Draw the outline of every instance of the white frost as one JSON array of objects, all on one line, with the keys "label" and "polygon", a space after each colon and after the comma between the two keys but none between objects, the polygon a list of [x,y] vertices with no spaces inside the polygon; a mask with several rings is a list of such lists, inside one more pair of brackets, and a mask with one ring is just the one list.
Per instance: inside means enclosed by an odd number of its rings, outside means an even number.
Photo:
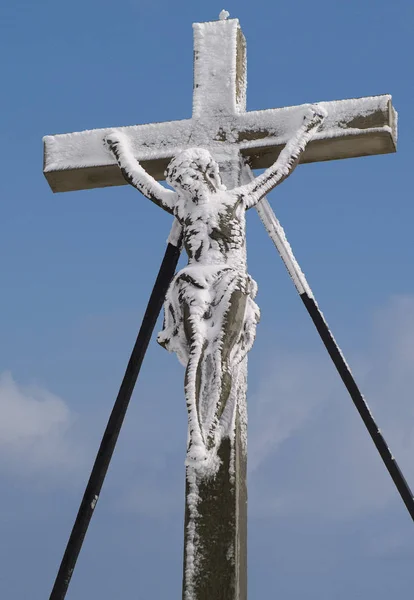
[{"label": "white frost", "polygon": [[[191,193],[179,193],[174,209],[175,219],[184,225],[184,243],[189,256],[189,264],[178,272],[172,282],[165,298],[164,327],[157,340],[169,350],[177,353],[178,358],[187,368],[186,396],[189,415],[190,445],[188,462],[201,461],[201,469],[215,464],[215,454],[223,435],[228,434],[228,424],[233,422],[233,416],[225,410],[222,416],[225,420],[225,425],[217,413],[222,392],[223,363],[222,348],[226,316],[230,308],[233,294],[237,289],[248,295],[243,319],[243,329],[228,359],[231,372],[240,363],[253,344],[256,324],[259,318],[259,310],[253,300],[257,290],[255,282],[248,276],[246,268],[245,233],[245,211],[247,207],[243,195],[238,196],[221,183],[217,165],[213,162],[209,153],[202,149],[192,149],[183,153],[171,162],[167,170],[169,183],[176,186],[178,181],[184,190],[191,188]],[[214,184],[214,192],[193,175],[195,164]],[[228,239],[215,239],[215,232],[221,236],[222,220],[228,218]],[[190,349],[185,327],[190,325],[192,330],[192,344]],[[183,303],[190,308],[184,322]]]},{"label": "white frost", "polygon": [[182,240],[182,228],[178,220],[174,219],[167,242],[177,247],[181,246]]},{"label": "white frost", "polygon": [[227,20],[230,15],[230,13],[226,10],[223,9],[219,14],[219,19],[222,20]]},{"label": "white frost", "polygon": [[[189,426],[188,462],[213,463],[224,433],[221,423],[233,384],[236,380],[236,370],[253,345],[260,312],[254,300],[258,287],[247,272],[245,238],[245,213],[293,171],[308,143],[326,117],[326,111],[318,105],[307,109],[301,125],[285,146],[274,164],[254,180],[229,190],[222,184],[218,165],[207,150],[193,147],[181,153],[169,163],[166,173],[167,182],[177,191],[167,190],[152,178],[135,159],[127,138],[123,132],[112,131],[103,141],[115,156],[126,180],[161,207],[174,215],[176,222],[170,239],[177,243],[181,225],[183,243],[188,255],[188,264],[175,275],[166,294],[164,309],[164,327],[157,339],[166,349],[175,353],[186,368],[185,389]],[[233,416],[226,414],[226,423],[232,422]]]},{"label": "white frost", "polygon": [[240,25],[238,19],[230,19],[204,23],[193,23],[194,41],[194,81],[193,104],[193,118],[205,120],[213,116],[233,115],[245,111],[245,91],[246,83],[244,75],[245,64],[243,60],[243,71],[240,73],[240,65],[237,61]]},{"label": "white frost", "polygon": [[[263,147],[284,145],[297,130],[309,105],[305,104],[300,106],[238,113],[228,114],[227,109],[221,114],[198,114],[196,106],[193,119],[120,128],[129,141],[133,155],[138,161],[145,161],[166,158],[171,158],[187,148],[200,147],[209,149],[215,156],[220,152],[236,153],[241,150]],[[328,113],[327,118],[317,135],[317,139],[322,140],[353,135],[365,136],[374,133],[389,132],[396,141],[397,127],[397,115],[393,108],[391,114],[391,124],[387,124],[391,97],[386,95],[365,98],[319,103]],[[96,166],[106,166],[115,164],[114,157],[102,146],[102,139],[109,133],[110,129],[99,129],[44,137],[45,151],[44,172],[75,169]],[[384,113],[384,125],[368,128],[361,123],[361,127],[351,127],[353,121],[360,117],[367,117],[378,112]],[[209,67],[200,67],[201,72]]]}]

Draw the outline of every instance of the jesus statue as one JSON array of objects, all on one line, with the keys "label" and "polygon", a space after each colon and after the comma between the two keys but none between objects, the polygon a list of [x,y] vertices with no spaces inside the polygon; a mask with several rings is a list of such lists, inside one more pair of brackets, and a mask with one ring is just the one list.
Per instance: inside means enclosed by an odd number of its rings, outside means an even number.
[{"label": "jesus statue", "polygon": [[163,331],[158,335],[158,342],[168,350],[176,353],[180,361],[185,367],[185,392],[189,423],[189,438],[187,463],[196,464],[205,461],[218,445],[218,426],[232,389],[235,370],[253,345],[260,312],[255,300],[257,285],[247,272],[245,234],[245,213],[292,173],[307,145],[325,118],[326,111],[318,104],[306,107],[302,125],[285,146],[275,163],[253,181],[230,190],[225,187],[221,180],[218,165],[206,149],[190,148],[177,155],[169,164],[165,174],[167,182],[174,190],[165,188],[147,173],[134,157],[126,134],[119,130],[112,130],[103,141],[116,159],[126,181],[159,206],[174,216],[182,228],[182,241],[188,256],[188,264],[174,276],[165,298]]}]

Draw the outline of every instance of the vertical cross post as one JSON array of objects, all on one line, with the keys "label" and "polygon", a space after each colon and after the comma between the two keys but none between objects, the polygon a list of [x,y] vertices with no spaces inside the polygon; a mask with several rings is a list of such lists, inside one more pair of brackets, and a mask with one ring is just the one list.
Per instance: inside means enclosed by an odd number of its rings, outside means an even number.
[{"label": "vertical cross post", "polygon": [[[183,600],[247,600],[247,559],[246,404],[247,358],[239,366],[229,402],[233,412],[229,437],[224,437],[218,450],[218,456],[221,462],[218,471],[213,478],[204,476],[194,467],[187,465],[186,472],[185,544],[184,551]],[[194,72],[193,119],[200,127],[212,120],[216,121],[245,111],[246,83],[246,58],[245,41],[237,19],[194,24]],[[243,164],[238,149],[230,150],[227,143],[225,153],[218,144],[209,148],[219,163],[224,184],[229,188],[239,185]]]}]

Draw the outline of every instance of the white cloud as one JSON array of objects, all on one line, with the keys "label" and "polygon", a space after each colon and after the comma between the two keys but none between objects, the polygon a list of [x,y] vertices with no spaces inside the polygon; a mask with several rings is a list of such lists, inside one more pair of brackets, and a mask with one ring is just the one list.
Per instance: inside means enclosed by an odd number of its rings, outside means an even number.
[{"label": "white cloud", "polygon": [[45,389],[38,386],[23,386],[16,383],[11,374],[6,372],[0,375],[0,467],[14,473],[27,474],[38,474],[44,471],[62,470],[66,473],[79,466],[82,459],[83,454],[81,445],[77,443],[73,435],[74,418],[65,402]]},{"label": "white cloud", "polygon": [[[254,397],[250,397],[250,437],[249,448],[251,507],[254,514],[261,515],[311,514],[322,518],[348,518],[374,509],[379,510],[402,503],[350,399],[326,355],[320,354],[304,356],[275,356],[271,368],[271,377],[266,377]],[[394,297],[385,308],[375,312],[370,349],[363,355],[349,357],[356,379],[365,394],[376,420],[409,482],[414,482],[414,404],[413,400],[414,380],[414,297]]]},{"label": "white cloud", "polygon": [[271,373],[271,376],[264,376],[256,393],[248,397],[249,409],[249,472],[252,473],[285,442],[304,428],[313,420],[320,407],[327,401],[334,387],[333,374],[327,370],[322,358],[312,355],[282,354],[276,352],[266,366],[267,373]]}]

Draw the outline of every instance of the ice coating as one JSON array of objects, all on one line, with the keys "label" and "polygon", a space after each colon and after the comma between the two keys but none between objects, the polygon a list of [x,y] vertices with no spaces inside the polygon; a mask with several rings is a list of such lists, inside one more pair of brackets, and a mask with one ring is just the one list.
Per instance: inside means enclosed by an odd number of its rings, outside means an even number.
[{"label": "ice coating", "polygon": [[215,453],[221,442],[223,431],[221,420],[232,392],[235,371],[253,345],[260,312],[254,300],[257,292],[257,285],[247,272],[245,234],[245,213],[293,171],[308,143],[326,118],[326,111],[319,106],[311,106],[306,112],[301,125],[283,149],[274,165],[254,180],[229,190],[222,183],[218,165],[208,150],[201,148],[189,148],[173,158],[166,169],[166,180],[176,191],[167,190],[150,176],[134,158],[128,139],[122,131],[113,130],[104,139],[106,147],[115,157],[126,180],[159,206],[173,215],[182,228],[182,241],[188,256],[188,264],[175,275],[167,292],[164,305],[164,327],[157,340],[168,350],[174,352],[186,368],[185,389],[189,426],[188,464],[215,465]]},{"label": "ice coating", "polygon": [[193,24],[194,42],[194,81],[193,104],[193,118],[204,120],[212,116],[237,114],[245,111],[246,105],[245,43],[238,19],[220,19],[219,21]]},{"label": "ice coating", "polygon": [[[259,311],[254,299],[258,287],[247,273],[245,242],[245,197],[226,190],[221,181],[218,166],[207,150],[195,148],[183,152],[171,162],[167,170],[167,181],[178,193],[173,215],[183,226],[184,245],[189,258],[188,265],[176,274],[167,293],[164,308],[164,327],[158,338],[159,343],[176,354],[186,369],[186,397],[189,416],[189,451],[187,464],[197,462],[201,469],[214,469],[217,465],[215,453],[223,434],[228,435],[229,431],[222,421],[227,403],[223,389],[223,379],[232,380],[234,370],[243,359],[253,344]],[[236,301],[243,304],[241,314],[232,319],[233,327],[238,328],[237,340],[231,340],[231,348],[227,351],[229,343],[226,323]],[[191,328],[190,344],[187,332]]]},{"label": "ice coating", "polygon": [[[128,139],[133,156],[140,161],[156,161],[169,160],[185,149],[196,146],[206,148],[215,153],[222,152],[227,148],[231,151],[239,150],[248,158],[251,152],[281,147],[288,141],[298,128],[309,104],[299,106],[242,113],[235,115],[213,115],[202,119],[192,119],[119,128]],[[327,145],[330,141],[359,137],[362,143],[364,139],[383,137],[384,142],[371,147],[370,153],[388,151],[390,136],[395,150],[397,131],[397,115],[391,104],[391,97],[386,95],[365,98],[319,103],[327,110],[328,116],[314,139],[324,142],[331,158],[343,158],[342,154],[335,156],[335,146]],[[44,137],[44,173],[69,172],[74,169],[83,169],[93,167],[106,167],[115,164],[114,157],[102,146],[102,139],[111,129],[99,129]],[[303,157],[302,163],[320,159],[310,145]],[[350,156],[358,156],[358,145],[350,152]],[[164,179],[162,169],[156,179]]]}]

